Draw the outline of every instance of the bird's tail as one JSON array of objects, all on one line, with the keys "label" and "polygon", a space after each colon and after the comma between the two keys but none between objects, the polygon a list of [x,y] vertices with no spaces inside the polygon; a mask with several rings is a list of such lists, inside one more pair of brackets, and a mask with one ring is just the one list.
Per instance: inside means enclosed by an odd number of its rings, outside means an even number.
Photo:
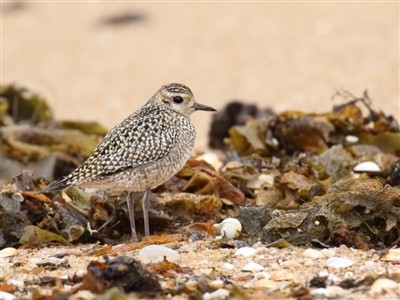
[{"label": "bird's tail", "polygon": [[36,194],[48,193],[52,192],[56,192],[64,189],[70,186],[71,186],[70,178],[67,177],[60,181],[55,181],[51,183],[45,187],[40,191],[36,192]]}]

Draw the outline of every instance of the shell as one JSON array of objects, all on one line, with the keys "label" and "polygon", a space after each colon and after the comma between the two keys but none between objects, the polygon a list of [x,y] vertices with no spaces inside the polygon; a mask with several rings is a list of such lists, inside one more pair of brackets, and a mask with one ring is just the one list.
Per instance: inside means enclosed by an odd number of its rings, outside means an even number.
[{"label": "shell", "polygon": [[223,237],[225,236],[228,240],[231,239],[237,238],[242,230],[242,226],[240,222],[237,219],[233,218],[227,218],[221,223],[213,225],[217,228],[217,229],[220,235]]}]

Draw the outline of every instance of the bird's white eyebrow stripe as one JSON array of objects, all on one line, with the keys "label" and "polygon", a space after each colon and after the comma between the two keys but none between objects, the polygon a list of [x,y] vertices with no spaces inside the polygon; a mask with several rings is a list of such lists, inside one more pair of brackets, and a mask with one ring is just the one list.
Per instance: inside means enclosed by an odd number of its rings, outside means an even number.
[{"label": "bird's white eyebrow stripe", "polygon": [[192,94],[191,90],[186,86],[185,85],[177,84],[169,84],[164,86],[164,87],[168,92],[179,93],[188,93]]}]

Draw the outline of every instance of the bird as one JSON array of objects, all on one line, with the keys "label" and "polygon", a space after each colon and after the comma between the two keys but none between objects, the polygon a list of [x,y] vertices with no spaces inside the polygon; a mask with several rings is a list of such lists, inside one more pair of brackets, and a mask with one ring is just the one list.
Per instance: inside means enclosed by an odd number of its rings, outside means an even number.
[{"label": "bird", "polygon": [[134,216],[134,200],[132,196],[134,192],[144,192],[142,200],[145,236],[149,236],[149,224],[148,213],[151,190],[161,185],[178,172],[185,164],[190,157],[194,145],[196,134],[195,127],[190,118],[191,114],[196,111],[216,111],[216,109],[196,102],[193,94],[189,87],[178,83],[170,83],[162,86],[144,105],[109,131],[94,151],[92,155],[88,158],[70,174],[59,181],[54,181],[42,189],[39,193],[46,193],[59,191],[74,186],[98,189],[103,189],[129,192],[126,199],[129,213],[132,241],[137,243],[137,237]]}]

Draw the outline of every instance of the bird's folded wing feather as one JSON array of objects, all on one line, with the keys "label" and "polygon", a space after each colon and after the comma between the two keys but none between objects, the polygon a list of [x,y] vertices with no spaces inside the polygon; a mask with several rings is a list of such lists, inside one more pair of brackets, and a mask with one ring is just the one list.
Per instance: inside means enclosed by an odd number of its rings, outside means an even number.
[{"label": "bird's folded wing feather", "polygon": [[173,131],[168,131],[168,124],[163,123],[159,119],[150,115],[139,118],[132,117],[126,119],[111,130],[96,149],[91,157],[89,158],[79,167],[67,177],[76,184],[99,177],[110,175],[129,168],[134,168],[144,164],[152,163],[161,159],[169,153],[175,143],[176,135]]}]

